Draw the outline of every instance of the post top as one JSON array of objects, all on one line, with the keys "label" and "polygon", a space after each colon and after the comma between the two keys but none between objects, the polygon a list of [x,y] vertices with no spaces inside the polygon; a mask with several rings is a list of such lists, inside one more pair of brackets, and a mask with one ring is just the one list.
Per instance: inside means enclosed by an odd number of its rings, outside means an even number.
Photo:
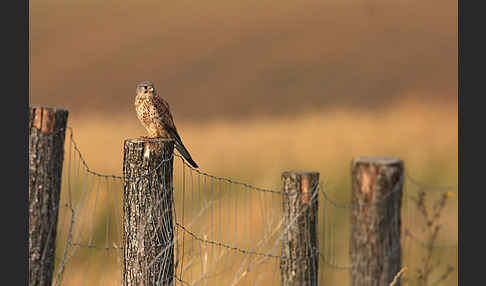
[{"label": "post top", "polygon": [[383,165],[402,164],[403,162],[402,160],[396,157],[386,156],[362,156],[358,157],[355,157],[352,162],[353,165],[360,163],[370,163]]},{"label": "post top", "polygon": [[31,104],[33,105],[29,105],[29,109],[33,109],[40,108],[44,110],[47,110],[54,113],[59,111],[63,112],[67,112],[67,110],[63,108],[57,107],[47,106],[43,106],[35,104]]},{"label": "post top", "polygon": [[320,173],[315,171],[310,171],[294,170],[290,170],[288,171],[284,171],[282,174],[282,176],[288,176],[292,174],[299,175],[317,175]]},{"label": "post top", "polygon": [[175,140],[168,138],[127,138],[129,139],[125,139],[125,144],[137,144],[149,142],[151,143],[158,142],[172,142]]}]

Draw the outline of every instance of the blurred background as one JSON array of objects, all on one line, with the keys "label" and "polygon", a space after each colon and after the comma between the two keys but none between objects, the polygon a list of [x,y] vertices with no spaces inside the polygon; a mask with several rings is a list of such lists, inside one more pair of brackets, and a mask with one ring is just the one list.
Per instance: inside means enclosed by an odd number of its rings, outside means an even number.
[{"label": "blurred background", "polygon": [[[91,169],[121,175],[124,139],[146,135],[136,116],[134,108],[135,85],[142,80],[151,80],[163,98],[169,102],[174,119],[184,143],[203,171],[270,188],[280,188],[280,172],[295,169],[318,171],[336,199],[349,199],[350,163],[354,156],[390,155],[402,158],[409,175],[431,185],[455,185],[458,179],[457,127],[458,121],[457,91],[458,47],[457,0],[410,0],[270,1],[266,0],[230,1],[211,0],[207,1],[131,1],[95,0],[71,1],[30,1],[30,103],[69,109],[68,125],[73,127],[74,137]],[[457,211],[448,214],[452,229],[456,229]],[[458,231],[450,231],[453,241]]]},{"label": "blurred background", "polygon": [[[277,134],[286,138],[278,141],[287,148],[294,148],[293,140],[332,152],[342,152],[344,142],[352,151],[372,147],[365,141],[353,141],[352,135],[364,139],[370,137],[406,152],[415,146],[422,151],[436,142],[441,149],[450,144],[449,164],[442,167],[456,168],[457,120],[457,1],[373,0],[323,1],[203,1],[69,1],[50,0],[30,2],[30,103],[62,107],[70,111],[69,124],[75,128],[76,134],[93,167],[119,170],[123,139],[146,134],[134,114],[135,85],[142,80],[153,80],[161,95],[170,103],[173,115],[185,143],[203,169],[212,168],[213,161],[230,166],[242,164],[235,157],[237,152],[221,152],[214,146],[225,145],[230,150],[259,148],[258,158],[265,162],[268,152],[273,152],[275,142],[266,142]],[[304,150],[290,150],[278,156],[297,159]],[[114,164],[96,158],[106,149]],[[363,124],[375,127],[380,138],[370,130],[359,128]],[[406,142],[398,142],[394,133],[400,134]],[[273,124],[287,130],[283,135]],[[292,129],[284,119],[299,127]],[[311,137],[299,140],[303,132]],[[329,133],[328,127],[342,132]],[[314,160],[329,161],[314,156]],[[354,155],[348,152],[347,161]],[[411,129],[407,134],[404,125]],[[340,150],[331,147],[337,144]]]}]

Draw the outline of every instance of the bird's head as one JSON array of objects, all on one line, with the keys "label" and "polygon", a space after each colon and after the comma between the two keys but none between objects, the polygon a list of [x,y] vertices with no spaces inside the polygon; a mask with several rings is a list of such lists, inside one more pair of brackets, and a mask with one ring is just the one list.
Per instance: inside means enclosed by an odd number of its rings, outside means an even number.
[{"label": "bird's head", "polygon": [[143,81],[137,85],[136,91],[137,95],[140,94],[146,94],[150,95],[155,94],[155,88],[152,82],[148,81]]}]

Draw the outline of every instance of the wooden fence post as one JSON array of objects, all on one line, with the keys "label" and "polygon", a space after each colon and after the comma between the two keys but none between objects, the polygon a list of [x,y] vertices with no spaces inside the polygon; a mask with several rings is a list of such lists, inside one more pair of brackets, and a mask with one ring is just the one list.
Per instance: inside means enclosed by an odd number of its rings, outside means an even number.
[{"label": "wooden fence post", "polygon": [[173,170],[173,157],[174,141],[167,139],[127,139],[124,143],[124,161],[123,166],[124,184],[123,207],[123,286],[154,285],[173,285],[174,269],[174,248],[173,244],[174,238],[172,214],[173,204],[172,174]]},{"label": "wooden fence post", "polygon": [[28,180],[29,198],[29,285],[51,285],[53,277],[59,205],[61,187],[62,165],[63,165],[65,132],[67,121],[68,111],[55,108],[31,106],[29,120],[29,176]]},{"label": "wooden fence post", "polygon": [[282,257],[280,264],[282,286],[296,285],[317,285],[318,279],[318,257],[317,225],[318,203],[318,189],[319,173],[315,172],[304,172],[290,171],[282,173],[283,191],[283,210],[284,220],[283,224],[285,228],[282,240]]},{"label": "wooden fence post", "polygon": [[[350,259],[355,266],[351,271],[351,286],[365,286],[369,285],[378,286],[388,286],[395,276],[401,269],[401,207],[404,167],[403,163],[400,159],[383,157],[357,157],[352,162],[352,203],[353,207],[351,217]],[[394,285],[401,285],[399,281]]]}]

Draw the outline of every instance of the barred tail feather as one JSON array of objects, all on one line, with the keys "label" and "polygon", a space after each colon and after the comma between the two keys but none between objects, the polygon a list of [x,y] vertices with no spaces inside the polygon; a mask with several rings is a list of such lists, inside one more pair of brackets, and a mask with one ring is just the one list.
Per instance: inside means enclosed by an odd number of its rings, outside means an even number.
[{"label": "barred tail feather", "polygon": [[195,168],[198,168],[198,166],[192,158],[187,150],[183,144],[181,139],[176,129],[173,127],[166,126],[166,129],[175,141],[175,146],[176,148],[179,152],[190,165]]},{"label": "barred tail feather", "polygon": [[176,148],[179,152],[190,165],[195,168],[198,168],[198,166],[194,160],[192,158],[187,150],[182,143],[176,142],[175,146]]}]

